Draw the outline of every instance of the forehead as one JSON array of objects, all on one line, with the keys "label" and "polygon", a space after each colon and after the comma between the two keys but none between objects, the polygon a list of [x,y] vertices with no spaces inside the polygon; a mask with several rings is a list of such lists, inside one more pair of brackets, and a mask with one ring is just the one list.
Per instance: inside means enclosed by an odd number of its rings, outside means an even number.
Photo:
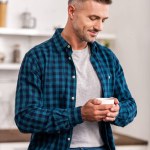
[{"label": "forehead", "polygon": [[110,5],[101,3],[94,1],[86,1],[82,3],[81,2],[80,7],[77,8],[80,13],[83,13],[89,15],[95,15],[103,17],[104,15],[104,17],[108,17],[109,13],[109,6]]}]

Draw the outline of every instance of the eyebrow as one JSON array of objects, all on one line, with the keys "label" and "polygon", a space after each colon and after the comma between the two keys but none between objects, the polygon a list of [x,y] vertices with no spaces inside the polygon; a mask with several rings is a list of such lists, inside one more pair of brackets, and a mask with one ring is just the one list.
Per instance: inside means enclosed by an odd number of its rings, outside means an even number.
[{"label": "eyebrow", "polygon": [[[96,15],[89,15],[89,17],[96,17],[94,18],[99,19],[102,18]],[[102,19],[108,19],[110,17],[105,17]]]}]

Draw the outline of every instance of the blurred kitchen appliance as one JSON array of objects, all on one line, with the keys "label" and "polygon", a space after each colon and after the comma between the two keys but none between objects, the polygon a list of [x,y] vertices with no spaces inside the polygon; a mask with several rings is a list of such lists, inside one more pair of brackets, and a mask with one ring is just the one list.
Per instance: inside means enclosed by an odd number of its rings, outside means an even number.
[{"label": "blurred kitchen appliance", "polygon": [[32,17],[31,13],[26,11],[27,12],[23,12],[21,15],[22,21],[22,28],[35,28],[36,26],[36,18],[34,17]]}]

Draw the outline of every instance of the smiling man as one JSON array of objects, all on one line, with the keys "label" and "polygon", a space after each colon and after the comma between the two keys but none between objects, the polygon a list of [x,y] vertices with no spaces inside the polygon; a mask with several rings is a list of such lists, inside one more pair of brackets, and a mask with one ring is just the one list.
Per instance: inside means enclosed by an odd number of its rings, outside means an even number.
[{"label": "smiling man", "polygon": [[[77,0],[75,1],[69,1],[69,5],[68,10],[69,16],[68,21],[66,27],[62,33],[63,34],[65,38],[65,35],[71,32],[73,37],[77,38],[76,39],[75,41],[84,45],[86,45],[88,41],[89,42],[94,42],[96,37],[100,30],[101,32],[102,30],[104,21],[108,18],[109,12],[109,5],[104,3],[99,3],[95,1],[87,1]],[[109,0],[108,2],[110,3]],[[72,42],[75,40],[71,41]],[[78,50],[78,45],[77,48]],[[84,49],[84,46],[83,47]],[[76,47],[75,48],[76,50]],[[80,47],[79,48],[80,50]],[[82,50],[82,47],[81,48]]]},{"label": "smiling man", "polygon": [[[21,132],[31,133],[32,135],[28,150],[115,150],[115,146],[111,129],[111,124],[123,127],[130,123],[135,117],[137,112],[136,103],[132,97],[127,85],[122,68],[118,60],[111,50],[103,46],[95,41],[99,32],[103,30],[103,25],[105,21],[109,16],[109,8],[112,0],[68,0],[68,20],[64,29],[57,29],[52,38],[45,42],[36,46],[26,53],[19,74],[16,95],[16,99],[15,118],[16,124]],[[114,100],[114,104],[102,104],[97,98],[101,97],[106,98],[110,98]]]}]

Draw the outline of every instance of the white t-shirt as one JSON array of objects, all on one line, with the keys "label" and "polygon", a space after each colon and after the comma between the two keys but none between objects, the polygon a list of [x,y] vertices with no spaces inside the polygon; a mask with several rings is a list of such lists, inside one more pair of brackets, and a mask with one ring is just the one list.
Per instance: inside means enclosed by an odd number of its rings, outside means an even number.
[{"label": "white t-shirt", "polygon": [[[101,85],[96,73],[90,61],[90,51],[88,47],[84,48],[86,49],[80,50],[73,50],[72,58],[75,65],[77,77],[77,82],[76,107],[78,106],[82,106],[90,99],[96,98],[97,97],[101,97]],[[70,148],[85,147],[96,147],[104,145],[104,143],[103,143],[97,122],[92,122],[84,121],[83,123],[79,124],[74,127],[73,132],[71,144]]]}]

